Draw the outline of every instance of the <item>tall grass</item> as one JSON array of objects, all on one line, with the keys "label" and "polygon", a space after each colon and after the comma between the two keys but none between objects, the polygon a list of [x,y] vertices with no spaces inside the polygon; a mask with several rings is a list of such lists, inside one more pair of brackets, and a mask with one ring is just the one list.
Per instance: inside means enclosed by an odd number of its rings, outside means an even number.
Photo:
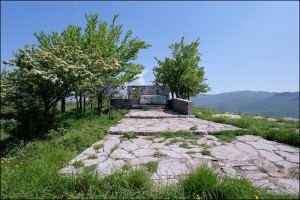
[{"label": "tall grass", "polygon": [[[89,199],[183,199],[197,198],[206,199],[217,197],[222,199],[233,198],[249,198],[254,199],[256,194],[261,199],[278,198],[276,199],[298,198],[298,195],[276,195],[270,194],[253,187],[246,180],[239,180],[221,177],[209,169],[203,166],[183,179],[176,185],[160,188],[153,183],[150,178],[150,172],[140,170],[124,169],[125,171],[117,172],[104,178],[99,178],[95,176],[87,170],[84,174],[73,176],[67,176],[61,175],[57,172],[72,159],[88,147],[105,136],[108,128],[119,121],[127,111],[122,110],[114,112],[113,117],[106,115],[98,116],[92,112],[79,115],[70,110],[60,118],[63,126],[56,130],[52,130],[42,138],[24,142],[11,139],[9,145],[3,145],[1,163],[1,199],[13,198],[18,199]],[[11,137],[7,136],[2,141],[6,141]]]},{"label": "tall grass", "polygon": [[[56,187],[63,180],[57,172],[73,158],[85,149],[89,147],[95,142],[103,138],[106,133],[108,128],[119,121],[127,111],[122,110],[114,113],[113,117],[106,115],[98,116],[92,113],[86,114],[81,118],[68,116],[68,118],[62,117],[63,122],[68,125],[57,130],[53,130],[43,137],[25,143],[11,139],[9,146],[2,144],[1,154],[8,160],[1,162],[1,190],[3,197],[22,198],[42,198],[48,195],[50,188]],[[0,142],[7,141],[11,138],[7,138]]]},{"label": "tall grass", "polygon": [[[194,107],[193,110],[194,115],[198,118],[207,120],[219,123],[229,124],[243,129],[244,130],[228,131],[223,131],[216,133],[220,139],[224,139],[224,141],[231,141],[235,135],[245,135],[245,134],[261,136],[266,139],[283,143],[298,147],[300,147],[300,134],[296,132],[296,129],[299,128],[299,121],[288,121],[278,117],[277,122],[269,121],[265,118],[261,119],[256,119],[252,118],[253,116],[245,114],[240,114],[242,118],[238,119],[232,119],[225,117],[212,117],[213,114],[221,113],[220,111],[216,111],[203,108],[199,107]],[[278,124],[278,122],[283,123],[285,124]]]}]

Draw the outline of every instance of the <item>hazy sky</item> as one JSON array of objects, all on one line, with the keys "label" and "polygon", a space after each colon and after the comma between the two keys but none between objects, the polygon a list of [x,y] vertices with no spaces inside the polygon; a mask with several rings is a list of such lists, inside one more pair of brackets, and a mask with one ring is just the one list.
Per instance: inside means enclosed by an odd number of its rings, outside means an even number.
[{"label": "hazy sky", "polygon": [[216,93],[243,90],[279,92],[288,91],[299,91],[299,2],[211,2],[192,1],[188,2],[169,1],[165,2],[60,2],[1,2],[1,60],[12,58],[13,52],[27,44],[36,44],[36,40],[32,33],[43,31],[47,33],[54,31],[61,32],[70,24],[78,25],[85,29],[86,21],[84,17],[84,13],[98,13],[101,20],[111,22],[114,14],[120,14],[117,23],[123,24],[124,31],[131,29],[134,35],[152,45],[149,49],[141,51],[136,62],[144,65],[145,69],[140,79],[133,84],[150,84],[154,79],[152,68],[157,64],[154,57],[161,59],[172,56],[168,46],[173,43],[180,42],[181,37],[185,36],[187,42],[195,41],[199,36],[201,42],[199,50],[202,54],[202,60],[199,65],[205,67],[206,76],[212,89],[212,93]]}]

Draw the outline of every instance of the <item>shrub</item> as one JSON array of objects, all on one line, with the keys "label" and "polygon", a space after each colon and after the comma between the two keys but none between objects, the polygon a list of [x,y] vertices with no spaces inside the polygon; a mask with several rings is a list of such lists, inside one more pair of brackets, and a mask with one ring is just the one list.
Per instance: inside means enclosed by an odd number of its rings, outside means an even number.
[{"label": "shrub", "polygon": [[10,106],[4,106],[6,107],[1,107],[1,119],[12,119],[16,117],[17,111],[16,109]]},{"label": "shrub", "polygon": [[10,119],[6,120],[1,119],[1,127],[3,130],[4,131],[7,133],[9,133],[13,130],[19,125],[18,121],[14,119]]}]

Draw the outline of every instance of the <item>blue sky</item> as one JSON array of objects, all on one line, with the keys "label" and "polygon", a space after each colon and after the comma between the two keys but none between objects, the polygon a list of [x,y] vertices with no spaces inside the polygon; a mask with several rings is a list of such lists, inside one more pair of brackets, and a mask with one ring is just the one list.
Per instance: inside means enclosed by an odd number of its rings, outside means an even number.
[{"label": "blue sky", "polygon": [[154,79],[152,68],[157,65],[154,57],[161,59],[172,56],[168,46],[173,43],[180,42],[181,37],[185,36],[186,42],[194,41],[199,37],[201,42],[199,50],[202,54],[202,60],[199,65],[204,66],[208,82],[212,89],[211,93],[216,93],[243,90],[278,92],[289,91],[299,91],[299,2],[203,2],[199,1],[185,2],[176,1],[172,2],[61,2],[1,2],[1,61],[13,57],[13,52],[27,44],[36,44],[36,40],[32,33],[43,31],[47,33],[54,31],[61,32],[70,24],[78,25],[84,28],[86,24],[84,13],[99,13],[100,20],[111,22],[114,14],[120,14],[117,22],[123,25],[124,31],[131,29],[134,35],[152,45],[149,49],[141,51],[136,62],[146,66],[142,76],[132,84],[150,84]]}]

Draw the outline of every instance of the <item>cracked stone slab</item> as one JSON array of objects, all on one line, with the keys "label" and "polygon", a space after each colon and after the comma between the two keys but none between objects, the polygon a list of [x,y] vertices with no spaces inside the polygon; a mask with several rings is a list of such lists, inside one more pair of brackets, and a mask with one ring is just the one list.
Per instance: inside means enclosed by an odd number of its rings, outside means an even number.
[{"label": "cracked stone slab", "polygon": [[246,142],[255,142],[261,139],[261,137],[259,136],[247,135],[243,135],[245,136],[238,136],[235,138],[239,141]]},{"label": "cracked stone slab", "polygon": [[[59,171],[60,174],[77,174],[82,173],[87,166],[96,165],[96,172],[100,178],[120,170],[126,164],[130,165],[135,169],[145,169],[145,164],[151,162],[157,162],[157,172],[150,177],[157,183],[163,185],[176,183],[203,163],[210,167],[215,165],[214,170],[219,173],[235,177],[244,178],[260,187],[265,188],[273,192],[277,191],[282,192],[296,193],[299,185],[295,184],[299,179],[299,160],[295,160],[299,153],[299,148],[293,147],[275,142],[264,140],[262,137],[245,135],[239,136],[231,143],[220,143],[218,139],[212,135],[207,135],[196,141],[198,143],[207,144],[207,142],[214,142],[216,146],[212,147],[202,147],[190,144],[188,149],[180,146],[183,141],[190,143],[192,142],[179,137],[175,138],[182,141],[171,145],[166,145],[171,139],[166,140],[161,137],[156,140],[148,137],[142,136],[129,140],[120,140],[118,135],[107,135],[104,139],[94,144],[88,148],[69,162],[70,163]],[[95,153],[92,146],[96,144],[103,144],[104,148]],[[74,165],[74,161],[82,161],[85,166],[76,169]],[[212,156],[204,155],[201,153],[204,148],[211,152]],[[89,155],[96,153],[97,159],[88,159]],[[267,146],[272,149],[261,149]],[[163,140],[166,142],[158,143]],[[114,150],[111,154],[112,148]],[[285,181],[278,181],[281,179]]]},{"label": "cracked stone slab", "polygon": [[284,188],[291,193],[298,193],[299,195],[299,180],[291,179],[287,179],[281,178],[277,180],[277,181],[281,187],[285,187]]},{"label": "cracked stone slab", "polygon": [[110,157],[114,159],[130,159],[134,158],[134,155],[133,155],[127,151],[123,149],[119,148],[117,149],[110,154]]},{"label": "cracked stone slab", "polygon": [[246,142],[249,144],[255,148],[255,149],[264,150],[269,150],[267,151],[272,150],[278,150],[277,146],[276,148],[275,145],[265,143],[257,142]]},{"label": "cracked stone slab", "polygon": [[135,143],[129,140],[128,141],[124,141],[121,143],[120,143],[119,147],[127,151],[134,151],[140,148],[139,147],[136,143]]},{"label": "cracked stone slab", "polygon": [[141,157],[132,159],[128,162],[132,165],[140,165],[153,161],[151,162],[155,162],[159,159],[151,156],[147,156],[145,157]]},{"label": "cracked stone slab", "polygon": [[126,162],[122,160],[118,160],[108,159],[107,160],[98,164],[97,168],[97,172],[98,176],[102,177],[108,175],[109,175],[113,172],[120,170],[125,164]]},{"label": "cracked stone slab", "polygon": [[[235,130],[240,128],[235,127],[231,125],[222,124],[195,118],[184,118],[178,117],[176,118],[163,118],[159,119],[153,118],[123,118],[117,125],[110,128],[108,133],[115,134],[123,134],[128,132],[132,132],[143,135],[150,135],[159,132],[191,131],[190,128],[192,127],[196,127],[195,133],[209,133],[224,130]],[[148,115],[162,115],[166,114],[162,111],[155,111],[157,113],[153,114],[151,113],[153,111],[149,111],[151,114],[147,114]],[[146,116],[146,111],[137,111],[141,117],[143,112],[144,112]]]},{"label": "cracked stone slab", "polygon": [[275,162],[279,161],[284,160],[283,157],[279,156],[274,153],[264,150],[259,150],[259,153],[268,160],[273,161],[271,162]]},{"label": "cracked stone slab", "polygon": [[290,153],[282,151],[274,151],[285,159],[290,162],[299,163],[299,155],[297,155]]},{"label": "cracked stone slab", "polygon": [[243,153],[242,153],[235,148],[235,147],[227,145],[221,145],[223,146],[218,146],[210,148],[211,154],[216,158],[222,160],[248,160],[249,158],[248,156]]},{"label": "cracked stone slab", "polygon": [[141,157],[152,156],[156,151],[156,150],[148,148],[146,149],[139,149],[134,151],[133,154],[137,157]]},{"label": "cracked stone slab", "polygon": [[184,174],[188,174],[190,171],[186,164],[184,163],[182,163],[176,159],[165,159],[167,160],[163,160],[158,163],[157,174],[157,175],[162,176],[168,176],[173,175],[171,176],[176,176]]},{"label": "cracked stone slab", "polygon": [[256,158],[258,157],[258,153],[256,149],[250,145],[243,142],[235,142],[237,143],[233,143],[235,144],[235,148],[243,153],[247,155],[251,158]]}]

